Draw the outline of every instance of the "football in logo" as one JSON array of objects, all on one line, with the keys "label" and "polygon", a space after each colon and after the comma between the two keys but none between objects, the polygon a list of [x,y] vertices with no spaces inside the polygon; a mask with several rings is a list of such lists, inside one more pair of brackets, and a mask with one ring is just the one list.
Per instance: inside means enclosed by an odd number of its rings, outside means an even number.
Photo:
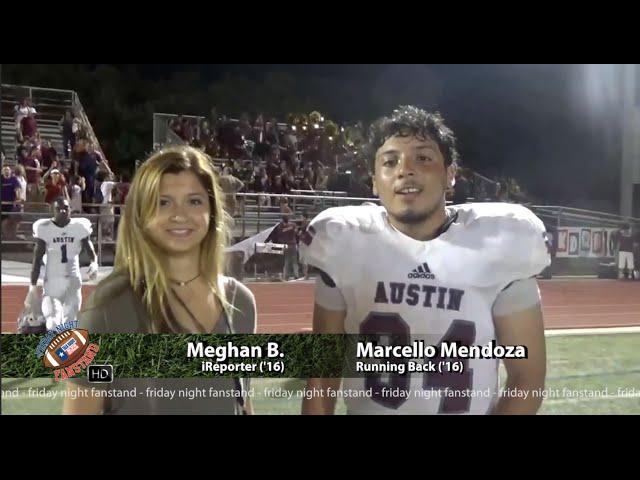
[{"label": "football in logo", "polygon": [[43,362],[46,367],[51,368],[63,368],[74,363],[81,358],[88,346],[89,335],[87,330],[81,329],[70,329],[62,332],[55,336],[49,344],[43,357]]}]

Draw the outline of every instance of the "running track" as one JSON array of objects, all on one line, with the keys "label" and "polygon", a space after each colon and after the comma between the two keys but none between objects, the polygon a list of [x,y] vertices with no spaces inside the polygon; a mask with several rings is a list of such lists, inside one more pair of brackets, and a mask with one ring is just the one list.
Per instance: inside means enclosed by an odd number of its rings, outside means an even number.
[{"label": "running track", "polygon": [[[550,329],[613,327],[640,326],[640,282],[631,282],[611,280],[594,280],[552,280],[539,282],[542,294],[545,322],[545,328]],[[258,333],[297,333],[311,328],[313,307],[314,282],[296,282],[294,283],[251,283],[247,284],[255,295],[258,309]],[[16,329],[16,321],[28,288],[23,285],[1,285],[2,313],[1,333],[13,333]],[[90,294],[94,287],[84,285],[83,292],[84,299]]]}]

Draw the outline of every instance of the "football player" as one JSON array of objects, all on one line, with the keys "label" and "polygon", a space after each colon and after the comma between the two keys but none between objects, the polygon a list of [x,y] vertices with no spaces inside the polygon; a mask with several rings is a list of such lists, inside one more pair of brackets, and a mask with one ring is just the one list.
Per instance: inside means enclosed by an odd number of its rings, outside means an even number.
[{"label": "football player", "polygon": [[[33,236],[36,242],[29,290],[24,303],[26,308],[37,311],[40,300],[42,313],[46,321],[46,330],[51,330],[61,324],[76,320],[77,314],[81,307],[82,297],[81,292],[82,280],[79,262],[79,256],[82,250],[87,253],[91,261],[88,271],[89,279],[96,279],[98,271],[97,257],[90,237],[92,230],[91,222],[85,218],[70,218],[70,204],[65,198],[57,198],[52,205],[53,218],[36,220],[33,225]],[[42,298],[38,290],[37,284],[43,259],[45,264],[45,271]]]},{"label": "football player", "polygon": [[498,345],[525,345],[528,358],[504,359],[507,376],[503,391],[499,388],[498,358],[461,358],[463,372],[430,372],[401,375],[394,373],[374,374],[365,378],[309,379],[308,389],[324,393],[305,398],[301,411],[310,414],[334,413],[337,392],[342,386],[348,414],[483,414],[534,413],[539,410],[546,372],[546,354],[540,294],[535,278],[550,262],[546,233],[542,222],[529,209],[513,204],[465,204],[446,207],[445,192],[454,185],[457,157],[456,138],[439,115],[406,105],[372,125],[368,152],[374,163],[374,193],[380,197],[381,206],[368,205],[331,208],[318,215],[302,237],[300,247],[303,260],[323,272],[316,282],[313,333],[342,334],[380,334],[404,344],[419,338],[431,345],[449,344],[486,346],[493,341]]}]

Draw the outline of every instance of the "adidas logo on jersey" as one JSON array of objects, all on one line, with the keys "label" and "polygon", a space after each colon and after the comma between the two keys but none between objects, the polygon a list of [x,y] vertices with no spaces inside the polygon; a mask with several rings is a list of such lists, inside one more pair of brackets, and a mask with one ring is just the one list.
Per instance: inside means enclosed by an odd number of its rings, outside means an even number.
[{"label": "adidas logo on jersey", "polygon": [[431,273],[428,265],[425,261],[423,264],[419,266],[407,275],[409,279],[427,279],[431,280],[435,279],[435,275]]}]

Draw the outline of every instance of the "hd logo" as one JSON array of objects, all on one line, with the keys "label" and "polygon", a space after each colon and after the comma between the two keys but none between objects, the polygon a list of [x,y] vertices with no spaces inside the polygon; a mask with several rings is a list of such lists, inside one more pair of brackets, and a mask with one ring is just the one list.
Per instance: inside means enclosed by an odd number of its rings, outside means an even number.
[{"label": "hd logo", "polygon": [[435,275],[431,273],[428,265],[425,261],[423,264],[418,267],[408,274],[408,279],[426,279],[431,280],[435,279]]}]

